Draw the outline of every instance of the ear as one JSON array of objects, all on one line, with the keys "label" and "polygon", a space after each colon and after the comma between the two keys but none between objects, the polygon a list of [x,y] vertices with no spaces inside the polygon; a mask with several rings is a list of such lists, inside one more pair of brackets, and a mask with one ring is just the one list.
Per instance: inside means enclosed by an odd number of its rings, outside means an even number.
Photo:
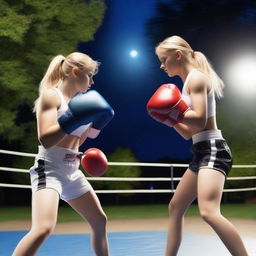
[{"label": "ear", "polygon": [[182,56],[182,54],[180,50],[176,50],[175,55],[177,60],[180,60]]},{"label": "ear", "polygon": [[75,77],[77,77],[79,70],[77,67],[73,67],[71,71],[71,74]]}]

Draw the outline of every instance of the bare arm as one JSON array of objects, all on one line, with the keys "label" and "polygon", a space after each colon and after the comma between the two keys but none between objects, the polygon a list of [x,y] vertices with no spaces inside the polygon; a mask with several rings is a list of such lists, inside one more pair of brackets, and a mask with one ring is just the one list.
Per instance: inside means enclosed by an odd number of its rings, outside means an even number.
[{"label": "bare arm", "polygon": [[173,127],[184,139],[188,140],[192,137],[191,128],[188,126],[182,123],[178,123],[173,126]]},{"label": "bare arm", "polygon": [[60,105],[60,101],[56,93],[52,90],[45,90],[41,96],[39,100],[39,103],[37,111],[37,118],[38,136],[39,140],[44,147],[48,148],[57,144],[65,137],[68,136],[61,129],[57,121],[57,109]]},{"label": "bare arm", "polygon": [[190,139],[193,134],[204,129],[206,125],[207,121],[207,92],[209,85],[209,79],[205,75],[199,72],[193,76],[189,82],[189,87],[188,85],[189,90],[190,98],[191,96],[192,105],[191,109],[186,112],[182,123],[176,124],[173,128],[185,139]]},{"label": "bare arm", "polygon": [[184,116],[183,123],[184,124],[191,127],[191,128],[195,128],[201,130],[205,128],[207,120],[207,89],[209,85],[209,80],[205,75],[198,72],[192,78],[188,85],[190,97],[191,97],[192,105],[191,109],[186,112]]}]

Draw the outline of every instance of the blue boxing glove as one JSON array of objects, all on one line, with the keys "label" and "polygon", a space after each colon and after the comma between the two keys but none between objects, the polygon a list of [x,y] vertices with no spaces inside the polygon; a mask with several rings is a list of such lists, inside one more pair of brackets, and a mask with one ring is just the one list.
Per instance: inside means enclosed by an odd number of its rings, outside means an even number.
[{"label": "blue boxing glove", "polygon": [[91,90],[85,93],[79,93],[72,98],[68,104],[68,108],[66,112],[61,116],[58,119],[59,124],[62,129],[65,133],[74,135],[79,136],[81,135],[81,127],[85,125],[87,130],[90,125],[89,137],[93,138],[97,137],[98,133],[106,126],[108,122],[110,122],[114,115],[114,111],[104,98],[95,90]]}]

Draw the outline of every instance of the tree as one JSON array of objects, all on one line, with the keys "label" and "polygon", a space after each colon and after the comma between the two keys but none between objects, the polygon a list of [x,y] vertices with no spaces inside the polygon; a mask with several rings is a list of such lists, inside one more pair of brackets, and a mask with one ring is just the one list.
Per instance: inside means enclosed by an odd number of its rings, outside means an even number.
[{"label": "tree", "polygon": [[234,44],[241,45],[246,35],[246,40],[255,39],[256,7],[256,3],[249,0],[231,0],[221,1],[209,0],[205,1],[195,0],[174,0],[169,3],[159,3],[157,6],[157,12],[156,16],[149,20],[146,26],[146,33],[151,42],[154,46],[167,37],[177,34],[183,37],[189,41],[194,49],[197,50],[207,51],[207,54],[211,59],[219,53],[225,53]]},{"label": "tree", "polygon": [[[66,55],[75,50],[79,41],[90,41],[101,24],[104,16],[105,8],[104,0],[93,0],[89,1],[77,0],[60,0],[56,1],[46,0],[0,0],[0,47],[1,51],[0,60],[0,86],[1,90],[0,103],[0,136],[1,148],[5,147],[9,149],[28,152],[35,152],[38,142],[37,137],[35,117],[32,113],[33,102],[37,98],[38,92],[38,85],[43,76],[52,57],[58,54]],[[31,166],[31,161],[26,158],[13,158],[12,163],[8,163],[7,158],[1,157],[0,166],[12,166],[22,168]],[[9,182],[12,180],[18,183],[24,184],[29,182],[29,177],[25,175],[13,173],[4,173]]]},{"label": "tree", "polygon": [[1,11],[0,24],[0,46],[1,50],[0,63],[0,85],[1,89],[0,112],[0,138],[10,146],[16,144],[24,150],[32,151],[37,143],[36,128],[33,115],[31,113],[33,102],[37,98],[38,85],[52,57],[58,54],[65,55],[76,50],[76,46],[79,41],[88,41],[93,40],[93,36],[100,25],[102,21],[105,9],[105,5],[103,0],[93,0],[89,1],[77,0],[61,0],[57,1],[45,0],[38,1],[36,0],[0,0]]}]

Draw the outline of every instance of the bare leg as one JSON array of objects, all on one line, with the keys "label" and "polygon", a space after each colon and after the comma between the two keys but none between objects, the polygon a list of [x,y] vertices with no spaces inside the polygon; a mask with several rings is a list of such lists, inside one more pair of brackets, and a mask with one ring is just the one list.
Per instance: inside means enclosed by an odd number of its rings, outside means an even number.
[{"label": "bare leg", "polygon": [[71,200],[67,201],[71,207],[77,211],[83,218],[87,220],[90,225],[92,229],[92,246],[97,256],[108,256],[108,244],[106,232],[106,226],[107,218],[102,208],[97,196],[93,190],[92,190],[78,198]]},{"label": "bare leg", "polygon": [[13,256],[28,256],[35,255],[39,248],[45,240],[52,232],[56,224],[58,207],[59,198],[59,194],[55,190],[51,189],[42,189],[33,194],[32,203],[32,227],[29,233],[25,236],[23,238],[19,243],[14,251]]},{"label": "bare leg", "polygon": [[175,256],[177,253],[181,242],[182,236],[182,231],[184,218],[184,214],[187,208],[193,201],[197,195],[197,174],[193,172],[188,168],[178,185],[175,193],[172,199],[169,204],[169,212],[170,218],[169,216],[168,238],[166,250],[166,256]]},{"label": "bare leg", "polygon": [[233,256],[244,256],[248,255],[245,248],[240,236],[235,228],[226,218],[221,215],[220,208],[221,199],[224,185],[225,179],[224,175],[220,172],[212,169],[200,169],[198,177],[198,201],[200,213],[202,217],[215,231]]}]

